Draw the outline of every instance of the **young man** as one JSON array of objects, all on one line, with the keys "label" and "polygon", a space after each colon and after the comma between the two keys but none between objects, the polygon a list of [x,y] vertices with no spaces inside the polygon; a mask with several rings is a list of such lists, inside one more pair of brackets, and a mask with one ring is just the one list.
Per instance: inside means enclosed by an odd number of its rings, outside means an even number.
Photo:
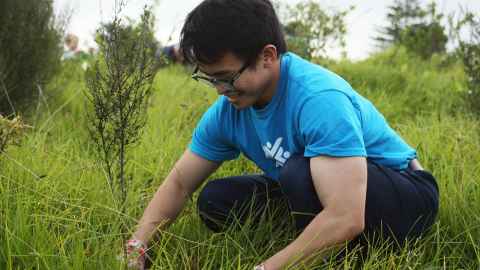
[{"label": "young man", "polygon": [[[241,152],[264,171],[264,175],[245,175],[209,181],[200,193],[197,204],[200,216],[207,226],[214,231],[222,231],[236,219],[245,222],[247,209],[263,211],[272,199],[286,199],[299,234],[295,240],[272,257],[259,264],[255,269],[280,269],[347,240],[360,239],[359,235],[363,232],[367,235],[375,234],[394,238],[401,243],[407,238],[421,235],[434,221],[438,208],[438,189],[433,175],[423,170],[416,158],[416,151],[406,144],[368,100],[361,96],[339,76],[288,52],[278,19],[269,0],[205,0],[189,14],[182,31],[181,48],[186,58],[197,67],[192,77],[213,87],[221,95],[203,116],[195,130],[190,145],[153,197],[128,245],[130,252],[142,255],[148,241],[156,229],[162,229],[176,218],[188,198],[225,160],[236,159]],[[131,262],[142,267],[143,261],[141,257]]]}]

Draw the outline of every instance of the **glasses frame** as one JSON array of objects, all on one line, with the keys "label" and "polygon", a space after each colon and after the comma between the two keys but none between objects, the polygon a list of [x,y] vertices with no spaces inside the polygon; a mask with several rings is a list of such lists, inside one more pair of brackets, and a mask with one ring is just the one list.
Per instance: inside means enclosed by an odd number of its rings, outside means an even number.
[{"label": "glasses frame", "polygon": [[234,83],[238,80],[243,72],[248,68],[249,64],[247,61],[232,77],[231,79],[219,79],[211,77],[208,77],[198,73],[199,69],[198,64],[196,67],[194,71],[191,76],[194,80],[198,81],[203,82],[209,86],[215,88],[220,85],[224,85],[222,87],[227,89],[226,92],[234,91],[235,89]]}]

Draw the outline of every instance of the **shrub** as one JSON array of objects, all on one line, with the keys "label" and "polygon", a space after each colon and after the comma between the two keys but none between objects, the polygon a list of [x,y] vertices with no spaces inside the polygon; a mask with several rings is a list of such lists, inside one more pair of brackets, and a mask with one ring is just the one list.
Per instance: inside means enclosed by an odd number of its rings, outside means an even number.
[{"label": "shrub", "polygon": [[4,117],[0,113],[0,155],[5,151],[8,145],[20,145],[20,139],[25,129],[29,127],[23,123],[21,117],[17,116],[12,119],[8,119]]},{"label": "shrub", "polygon": [[[480,50],[480,40],[475,43],[461,43],[460,47],[461,57],[464,64],[464,68],[467,78],[467,82],[469,88],[467,92],[467,100],[469,103],[472,110],[478,114],[480,114]],[[480,32],[480,28],[476,30]]]},{"label": "shrub", "polygon": [[402,44],[410,51],[415,53],[424,59],[428,59],[435,53],[444,53],[446,50],[446,44],[448,39],[444,32],[444,27],[436,21],[431,23],[425,23],[415,24],[405,29],[403,33],[402,40]]},{"label": "shrub", "polygon": [[374,39],[379,42],[381,46],[401,45],[407,48],[409,52],[413,52],[424,59],[428,59],[435,53],[445,53],[448,38],[445,32],[445,27],[440,23],[445,14],[438,13],[435,2],[430,3],[426,8],[422,8],[417,0],[396,0],[393,5],[389,7],[390,12],[386,15],[389,25],[380,30],[380,35]]},{"label": "shrub", "polygon": [[477,15],[467,10],[456,20],[452,14],[449,19],[451,31],[451,35],[458,45],[458,48],[456,54],[463,63],[465,74],[467,78],[467,83],[468,89],[466,92],[466,99],[473,111],[480,115],[480,34],[480,17]]},{"label": "shrub", "polygon": [[38,87],[43,87],[58,68],[62,50],[63,23],[59,23],[54,17],[52,0],[1,0],[0,5],[0,111],[8,114],[18,109],[23,110],[39,91]]},{"label": "shrub", "polygon": [[[346,24],[345,19],[348,13],[353,7],[347,10],[339,11],[326,11],[317,1],[311,0],[298,3],[294,6],[287,6],[287,11],[282,19],[286,36],[287,45],[289,50],[309,60],[315,57],[324,57],[327,46],[337,44],[340,48],[345,49]],[[277,3],[277,9],[281,7]]]}]

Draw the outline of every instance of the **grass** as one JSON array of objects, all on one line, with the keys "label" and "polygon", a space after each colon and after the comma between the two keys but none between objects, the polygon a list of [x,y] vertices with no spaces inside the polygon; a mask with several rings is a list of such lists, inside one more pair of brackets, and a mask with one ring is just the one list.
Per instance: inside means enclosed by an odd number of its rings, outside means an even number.
[{"label": "grass", "polygon": [[[85,88],[81,69],[73,63],[67,63],[62,71],[50,84],[48,92],[53,97],[47,109],[44,103],[39,111],[33,110],[27,119],[35,128],[26,135],[20,147],[10,147],[0,158],[0,269],[120,269],[121,265],[117,258],[122,246],[120,231],[125,222],[133,229],[145,206],[170,169],[187,145],[196,122],[216,97],[214,93],[190,80],[181,67],[172,67],[159,72],[155,83],[156,89],[149,111],[149,120],[141,141],[131,152],[131,161],[128,170],[134,178],[128,197],[128,216],[122,216],[116,209],[104,173],[95,161],[94,151],[87,134],[82,92]],[[423,165],[437,177],[441,194],[441,204],[438,219],[430,232],[423,238],[411,243],[398,253],[381,246],[372,249],[363,269],[480,269],[480,125],[480,121],[466,109],[465,95],[466,87],[461,66],[455,63],[444,64],[444,58],[437,56],[427,62],[412,58],[402,51],[395,53],[389,51],[357,63],[345,62],[326,63],[329,67],[348,79],[355,88],[374,103],[406,141],[417,148]],[[214,235],[202,224],[196,212],[196,193],[177,221],[151,248],[157,255],[154,261],[154,269],[252,269],[255,264],[274,254],[291,240],[292,234],[281,234],[270,222],[266,222],[254,233],[247,228]],[[252,163],[243,158],[226,163],[212,178],[259,171]],[[351,252],[337,268],[350,269],[356,263],[358,254]],[[334,264],[317,260],[313,266],[304,266],[304,269],[321,268],[334,270]]]}]

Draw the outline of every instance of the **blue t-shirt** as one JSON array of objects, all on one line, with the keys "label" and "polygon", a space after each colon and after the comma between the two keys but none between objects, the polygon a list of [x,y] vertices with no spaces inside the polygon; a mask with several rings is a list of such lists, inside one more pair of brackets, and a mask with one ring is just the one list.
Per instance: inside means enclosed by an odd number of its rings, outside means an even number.
[{"label": "blue t-shirt", "polygon": [[330,71],[307,61],[292,53],[285,53],[281,59],[281,75],[275,94],[266,107],[257,110],[251,107],[238,111],[224,96],[220,96],[214,104],[206,111],[195,129],[190,146],[191,151],[206,159],[219,162],[237,158],[241,152],[263,170],[268,177],[278,179],[279,171],[289,157],[295,154],[302,154],[306,157],[313,157],[322,155],[336,157],[347,157],[360,156],[397,170],[404,170],[410,161],[416,157],[416,151],[412,148],[390,127],[381,113],[366,99],[357,93],[344,79]]}]

